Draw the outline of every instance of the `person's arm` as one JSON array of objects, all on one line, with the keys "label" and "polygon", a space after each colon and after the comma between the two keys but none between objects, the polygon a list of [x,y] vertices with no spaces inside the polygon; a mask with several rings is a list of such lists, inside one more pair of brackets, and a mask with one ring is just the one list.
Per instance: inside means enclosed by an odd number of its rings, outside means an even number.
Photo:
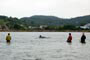
[{"label": "person's arm", "polygon": [[86,35],[85,38],[86,40]]},{"label": "person's arm", "polygon": [[69,37],[66,39],[69,40]]},{"label": "person's arm", "polygon": [[10,35],[10,39],[11,41],[11,37]]}]

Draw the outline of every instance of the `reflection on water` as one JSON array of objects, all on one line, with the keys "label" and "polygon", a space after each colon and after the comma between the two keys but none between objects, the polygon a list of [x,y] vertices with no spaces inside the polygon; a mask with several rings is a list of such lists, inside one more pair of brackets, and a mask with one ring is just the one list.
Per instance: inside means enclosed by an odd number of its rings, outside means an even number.
[{"label": "reflection on water", "polygon": [[[90,33],[86,33],[87,38],[86,40],[86,44],[84,44],[80,43],[80,38],[82,34],[83,33],[78,32],[74,33],[75,32],[72,32],[72,36],[73,38],[72,43],[67,43],[66,41],[68,36],[68,32],[11,32],[11,34],[12,38],[11,43],[6,43],[6,42],[5,38],[8,32],[1,32],[0,35],[0,59],[3,60],[89,60],[90,58],[90,51],[89,53],[90,47],[90,40],[89,42],[90,38]],[[38,38],[39,36],[40,35],[44,35],[43,36],[49,37],[51,38],[42,39]]]},{"label": "reflection on water", "polygon": [[66,42],[70,45],[72,45],[72,43],[70,42]]}]

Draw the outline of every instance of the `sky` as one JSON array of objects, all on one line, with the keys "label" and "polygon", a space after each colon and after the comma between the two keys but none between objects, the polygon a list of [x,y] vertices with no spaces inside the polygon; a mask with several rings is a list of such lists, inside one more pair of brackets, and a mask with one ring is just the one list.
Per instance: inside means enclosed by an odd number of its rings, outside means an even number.
[{"label": "sky", "polygon": [[29,17],[35,15],[43,15],[52,16],[56,16],[62,18],[71,18],[80,16],[89,15],[90,15],[90,0],[0,0],[0,15],[10,16],[15,17],[21,18],[22,17]]}]

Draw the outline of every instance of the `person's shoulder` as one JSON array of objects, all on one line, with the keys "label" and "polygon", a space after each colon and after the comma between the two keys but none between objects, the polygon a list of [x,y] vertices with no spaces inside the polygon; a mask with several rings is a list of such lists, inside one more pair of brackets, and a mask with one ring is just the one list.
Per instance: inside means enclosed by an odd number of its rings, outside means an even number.
[{"label": "person's shoulder", "polygon": [[9,37],[11,37],[10,34]]}]

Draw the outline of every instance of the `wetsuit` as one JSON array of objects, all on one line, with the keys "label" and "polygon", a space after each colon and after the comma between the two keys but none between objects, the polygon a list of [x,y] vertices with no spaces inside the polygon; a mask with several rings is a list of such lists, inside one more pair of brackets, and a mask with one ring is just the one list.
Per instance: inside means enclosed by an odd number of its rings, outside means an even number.
[{"label": "wetsuit", "polygon": [[84,35],[82,35],[81,39],[81,43],[85,43],[86,36]]}]

